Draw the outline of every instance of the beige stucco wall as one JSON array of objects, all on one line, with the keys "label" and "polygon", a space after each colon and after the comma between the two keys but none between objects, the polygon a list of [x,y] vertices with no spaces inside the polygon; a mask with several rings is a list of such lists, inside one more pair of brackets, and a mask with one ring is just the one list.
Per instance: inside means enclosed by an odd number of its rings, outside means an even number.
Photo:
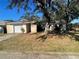
[{"label": "beige stucco wall", "polygon": [[[13,30],[14,28],[14,33],[23,33],[21,29],[23,28],[24,29],[24,33],[26,33],[27,32],[26,27],[26,25],[14,25]],[[19,27],[19,28],[18,29],[18,27]]]},{"label": "beige stucco wall", "polygon": [[75,30],[79,30],[79,28],[75,28]]},{"label": "beige stucco wall", "polygon": [[24,28],[24,33],[27,33],[26,25],[22,25],[23,30]]},{"label": "beige stucco wall", "polygon": [[[18,27],[17,26],[19,26],[24,29],[24,33],[28,33],[31,31],[31,33],[37,33],[37,25],[35,24],[29,24],[31,25],[27,24],[22,24],[24,25],[8,25],[6,26],[7,28],[7,33],[23,33],[22,31],[20,32],[15,32],[15,26],[16,26],[16,29],[18,29]],[[20,30],[21,30],[21,29],[20,28]],[[19,30],[17,30],[17,31],[18,31]]]},{"label": "beige stucco wall", "polygon": [[[22,31],[21,28],[23,28],[24,29],[24,33],[28,33],[28,31],[29,29],[28,29],[28,25],[24,24],[23,25],[7,25],[7,33],[23,33]],[[20,29],[19,30],[21,30],[20,32],[15,32],[15,27],[16,27],[16,29],[18,29],[18,26],[20,27]],[[18,31],[18,30],[17,31]]]},{"label": "beige stucco wall", "polygon": [[9,25],[5,26],[7,27],[7,33],[14,33],[13,26],[14,25]]},{"label": "beige stucco wall", "polygon": [[37,25],[35,24],[31,24],[31,33],[37,33]]}]

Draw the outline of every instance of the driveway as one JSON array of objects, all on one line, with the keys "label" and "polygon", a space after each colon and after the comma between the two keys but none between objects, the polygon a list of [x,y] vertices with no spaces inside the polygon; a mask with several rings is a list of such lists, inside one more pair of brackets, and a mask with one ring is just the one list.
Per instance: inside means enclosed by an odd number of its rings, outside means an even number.
[{"label": "driveway", "polygon": [[60,53],[56,54],[58,53],[50,54],[45,54],[33,53],[26,53],[28,54],[19,53],[15,52],[17,53],[11,52],[12,53],[4,52],[0,52],[0,59],[79,59],[79,54],[66,54],[62,53],[58,54]]},{"label": "driveway", "polygon": [[2,34],[4,35],[0,35],[0,41],[2,41],[8,39],[17,35],[18,34]]}]

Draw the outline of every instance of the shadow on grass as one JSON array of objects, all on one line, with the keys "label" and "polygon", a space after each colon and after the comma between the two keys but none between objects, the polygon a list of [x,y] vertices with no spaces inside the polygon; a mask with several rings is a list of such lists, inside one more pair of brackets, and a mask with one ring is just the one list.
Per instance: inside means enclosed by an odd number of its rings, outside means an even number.
[{"label": "shadow on grass", "polygon": [[79,35],[76,35],[75,38],[76,41],[79,41]]},{"label": "shadow on grass", "polygon": [[40,36],[35,39],[40,41],[44,42],[47,38],[47,35],[40,35]]},{"label": "shadow on grass", "polygon": [[72,30],[75,32],[68,32],[63,34],[51,32],[48,33],[50,34],[45,34],[41,35],[35,39],[43,42],[48,38],[48,36],[52,35],[52,37],[55,36],[59,36],[61,39],[62,35],[64,37],[70,35],[71,37],[69,38],[73,39],[74,37],[74,40],[79,41],[79,30]]},{"label": "shadow on grass", "polygon": [[53,36],[57,36],[61,38],[63,38],[61,37],[67,35],[65,34],[58,34],[54,33],[51,33],[47,34],[41,35],[35,39],[43,42],[45,42],[46,39],[51,37],[52,39]]},{"label": "shadow on grass", "polygon": [[71,39],[74,38],[74,40],[79,41],[79,33],[69,33],[70,36],[71,34]]}]

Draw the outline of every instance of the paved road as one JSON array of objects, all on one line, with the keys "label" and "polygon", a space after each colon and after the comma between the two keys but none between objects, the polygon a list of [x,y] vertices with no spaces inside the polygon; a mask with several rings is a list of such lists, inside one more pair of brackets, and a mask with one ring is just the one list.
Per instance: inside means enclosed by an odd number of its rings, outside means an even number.
[{"label": "paved road", "polygon": [[79,59],[79,54],[46,54],[34,53],[25,53],[27,54],[19,53],[12,53],[14,52],[10,53],[4,52],[0,52],[0,59]]},{"label": "paved road", "polygon": [[10,38],[17,35],[18,34],[5,34],[0,36],[0,41],[2,41]]}]

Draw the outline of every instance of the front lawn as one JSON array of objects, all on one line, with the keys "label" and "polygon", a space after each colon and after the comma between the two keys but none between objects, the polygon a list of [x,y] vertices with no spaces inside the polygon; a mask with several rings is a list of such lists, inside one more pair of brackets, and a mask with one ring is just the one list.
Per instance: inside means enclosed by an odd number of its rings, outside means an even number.
[{"label": "front lawn", "polygon": [[65,36],[59,35],[50,35],[52,34],[48,35],[47,39],[41,38],[40,39],[40,35],[42,38],[41,34],[42,36],[42,33],[38,33],[36,34],[20,34],[15,37],[13,37],[7,40],[3,41],[0,42],[0,51],[15,51],[22,52],[26,52],[30,51],[31,52],[35,51],[40,52],[79,52],[79,41],[74,39],[70,39],[73,38],[69,35],[63,35]]}]

